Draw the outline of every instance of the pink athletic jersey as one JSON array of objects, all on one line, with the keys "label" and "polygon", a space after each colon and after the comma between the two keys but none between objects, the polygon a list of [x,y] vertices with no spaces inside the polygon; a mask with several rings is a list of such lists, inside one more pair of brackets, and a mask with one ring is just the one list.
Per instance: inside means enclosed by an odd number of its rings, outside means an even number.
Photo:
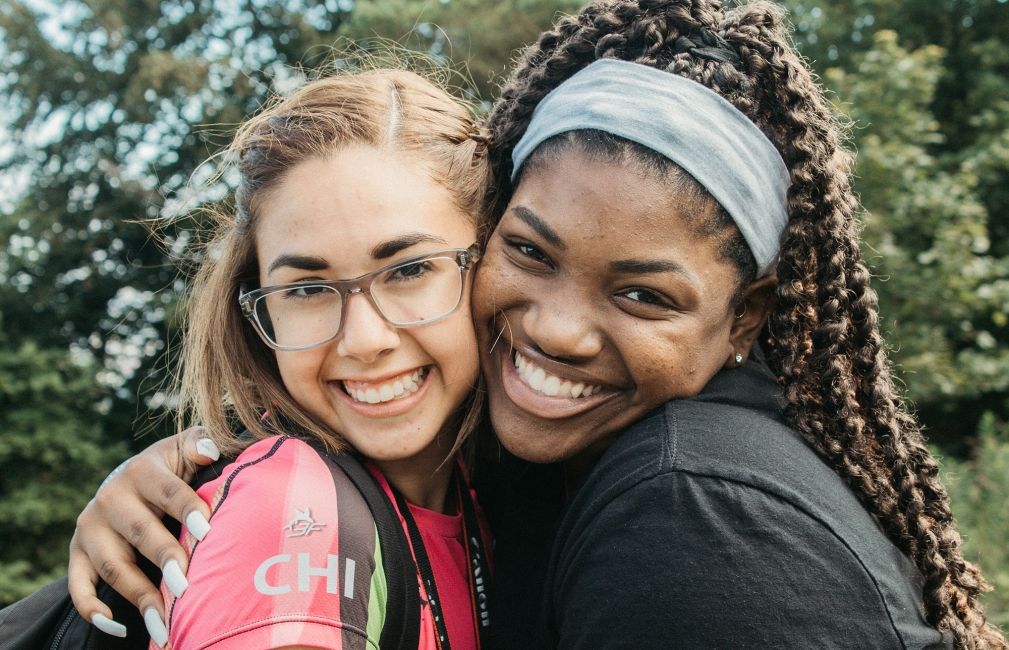
[{"label": "pink athletic jersey", "polygon": [[[338,649],[376,649],[384,620],[387,587],[376,525],[362,496],[347,477],[331,470],[319,453],[302,441],[287,437],[273,437],[252,444],[214,480],[204,484],[196,491],[211,506],[212,531],[199,543],[183,529],[182,540],[190,555],[189,589],[176,600],[163,583],[170,647],[179,650],[210,648],[252,650],[296,645]],[[444,608],[452,648],[476,648],[461,519],[410,506],[430,558]],[[436,649],[435,633],[428,606],[421,606],[420,650]],[[372,467],[386,493],[390,489],[382,476]],[[421,584],[422,604],[427,599]]]}]

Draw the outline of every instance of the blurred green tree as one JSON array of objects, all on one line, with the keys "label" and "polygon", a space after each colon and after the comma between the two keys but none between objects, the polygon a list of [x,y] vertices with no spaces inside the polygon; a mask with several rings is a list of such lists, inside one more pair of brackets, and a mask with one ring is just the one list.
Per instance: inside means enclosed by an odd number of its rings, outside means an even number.
[{"label": "blurred green tree", "polygon": [[61,349],[39,349],[33,342],[26,342],[15,349],[0,345],[0,432],[0,465],[5,469],[0,476],[0,527],[2,531],[0,563],[0,603],[9,602],[64,573],[67,555],[66,546],[76,517],[108,470],[128,455],[127,444],[110,442],[103,425],[108,403],[102,400],[102,391],[94,382],[95,368],[70,358],[70,353]]},{"label": "blurred green tree", "polygon": [[987,616],[1004,630],[1009,629],[1009,545],[1005,544],[1009,536],[1009,511],[1006,507],[1006,497],[1009,493],[1009,424],[998,420],[989,413],[982,418],[971,457],[966,460],[948,457],[943,460],[943,479],[949,491],[954,514],[963,537],[966,556],[981,565],[986,579],[994,588],[993,592],[982,597]]},{"label": "blurred green tree", "polygon": [[1009,410],[1009,250],[1000,239],[1009,211],[1004,185],[1009,179],[1009,79],[992,67],[985,76],[988,88],[1001,87],[1002,97],[970,121],[989,124],[990,132],[969,145],[949,141],[953,130],[936,115],[937,99],[946,71],[947,52],[935,44],[908,51],[893,30],[878,30],[871,36],[872,47],[851,57],[849,69],[832,68],[825,71],[826,84],[836,93],[840,108],[854,120],[853,139],[858,152],[856,185],[866,209],[865,254],[881,281],[877,283],[885,325],[902,376],[933,440],[955,449],[973,434],[983,413],[991,411],[1004,418]]},{"label": "blurred green tree", "polygon": [[494,2],[476,0],[358,0],[346,28],[346,34],[356,39],[381,38],[392,39],[408,48],[428,53],[460,67],[465,67],[470,83],[467,89],[474,97],[485,101],[488,107],[518,48],[534,41],[559,13],[574,13],[585,3],[581,0],[501,0]]}]

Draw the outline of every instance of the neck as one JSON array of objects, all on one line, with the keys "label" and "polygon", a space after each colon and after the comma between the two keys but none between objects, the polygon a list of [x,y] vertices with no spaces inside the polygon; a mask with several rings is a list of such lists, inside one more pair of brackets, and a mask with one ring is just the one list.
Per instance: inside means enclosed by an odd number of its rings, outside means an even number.
[{"label": "neck", "polygon": [[390,484],[398,490],[409,503],[427,509],[442,513],[446,513],[455,508],[453,502],[450,509],[448,496],[450,483],[455,464],[454,459],[446,457],[451,447],[433,444],[418,456],[409,459],[386,461],[374,461]]},{"label": "neck", "polygon": [[596,463],[602,455],[610,441],[600,448],[590,448],[575,456],[563,462],[565,486],[565,501],[569,500],[573,496]]}]

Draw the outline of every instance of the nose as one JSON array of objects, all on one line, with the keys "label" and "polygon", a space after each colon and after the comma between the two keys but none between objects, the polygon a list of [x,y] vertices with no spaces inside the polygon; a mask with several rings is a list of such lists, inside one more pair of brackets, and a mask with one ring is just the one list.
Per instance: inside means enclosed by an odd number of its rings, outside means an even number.
[{"label": "nose", "polygon": [[579,309],[578,300],[569,300],[563,301],[545,300],[530,306],[523,316],[522,323],[525,334],[546,354],[553,357],[570,361],[586,361],[592,359],[602,351],[603,338],[592,315],[593,307],[586,302]]},{"label": "nose", "polygon": [[340,355],[354,358],[365,363],[371,363],[388,351],[394,349],[400,342],[398,330],[387,322],[378,312],[364,294],[352,294],[346,302],[343,317],[342,332],[337,343],[337,351]]}]

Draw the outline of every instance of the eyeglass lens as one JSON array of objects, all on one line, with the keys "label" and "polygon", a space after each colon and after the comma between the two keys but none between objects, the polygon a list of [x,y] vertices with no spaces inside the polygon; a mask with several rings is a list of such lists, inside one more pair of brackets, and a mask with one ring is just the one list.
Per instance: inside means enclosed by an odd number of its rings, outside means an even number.
[{"label": "eyeglass lens", "polygon": [[[458,306],[463,290],[462,274],[455,257],[436,257],[394,267],[373,278],[370,287],[371,297],[383,317],[394,326],[418,325],[446,316]],[[344,307],[341,295],[335,288],[322,285],[306,285],[297,287],[279,288],[258,298],[255,305],[257,319],[265,335],[275,344],[282,347],[302,347],[321,343],[333,338],[340,329]]]}]

